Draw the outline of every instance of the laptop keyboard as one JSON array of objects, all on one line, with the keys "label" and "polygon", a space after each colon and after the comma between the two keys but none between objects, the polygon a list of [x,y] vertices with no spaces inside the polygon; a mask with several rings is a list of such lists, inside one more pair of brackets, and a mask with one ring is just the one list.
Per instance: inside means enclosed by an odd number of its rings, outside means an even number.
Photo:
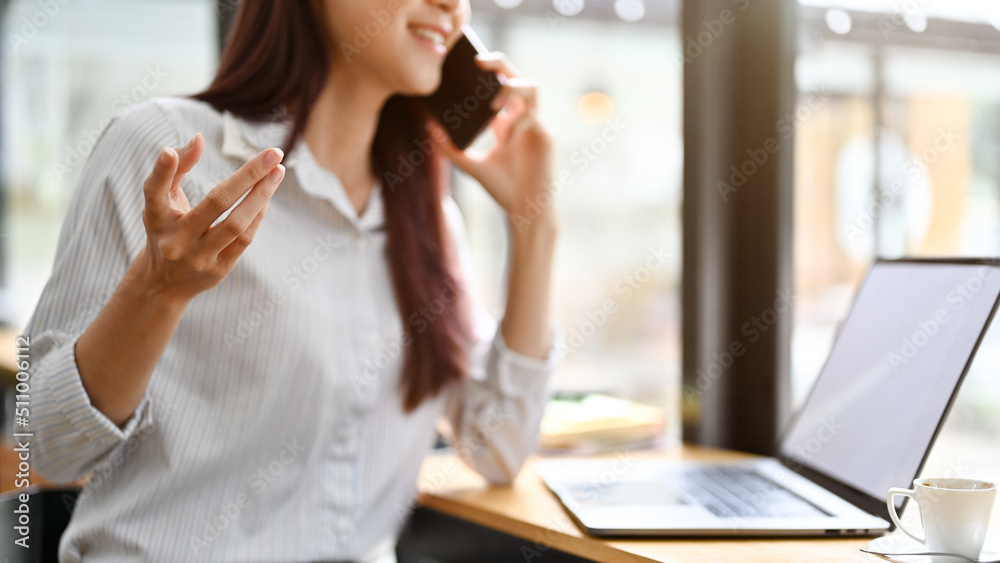
[{"label": "laptop keyboard", "polygon": [[751,468],[732,466],[705,466],[685,470],[680,476],[674,474],[670,476],[671,482],[677,485],[677,489],[683,491],[699,504],[719,517],[819,517],[827,514],[789,490]]}]

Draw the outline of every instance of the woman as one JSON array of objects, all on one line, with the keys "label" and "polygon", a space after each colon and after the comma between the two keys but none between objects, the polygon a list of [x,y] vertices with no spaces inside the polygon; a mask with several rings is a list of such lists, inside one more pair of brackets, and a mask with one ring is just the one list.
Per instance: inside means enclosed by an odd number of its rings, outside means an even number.
[{"label": "woman", "polygon": [[[36,468],[49,479],[67,483],[90,475],[59,547],[62,561],[314,561],[319,560],[392,561],[394,543],[414,498],[419,467],[440,417],[462,458],[492,483],[509,483],[535,444],[549,377],[559,356],[549,322],[550,282],[557,223],[547,189],[552,177],[552,141],[537,119],[536,92],[502,56],[483,57],[478,64],[512,78],[496,99],[503,112],[492,124],[499,142],[486,154],[458,151],[410,98],[436,90],[445,53],[470,14],[467,0],[400,0],[285,2],[244,0],[217,75],[207,90],[191,99],[160,99],[141,104],[111,123],[92,152],[62,231],[55,269],[29,327],[35,394],[32,412]],[[506,308],[499,328],[477,316],[468,253],[458,209],[443,190],[443,155],[482,184],[517,225],[511,229]],[[406,169],[401,162],[427,146],[426,163]]]}]

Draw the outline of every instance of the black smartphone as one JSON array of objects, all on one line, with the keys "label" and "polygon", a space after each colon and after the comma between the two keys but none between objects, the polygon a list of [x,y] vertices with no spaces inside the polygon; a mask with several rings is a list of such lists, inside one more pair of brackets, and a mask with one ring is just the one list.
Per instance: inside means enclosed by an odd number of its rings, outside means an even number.
[{"label": "black smartphone", "polygon": [[482,70],[474,60],[476,54],[489,52],[470,27],[466,24],[462,29],[462,35],[444,60],[440,86],[434,93],[421,99],[449,135],[454,144],[461,149],[467,148],[486,127],[497,112],[490,108],[490,103],[506,82],[503,77],[494,72]]}]

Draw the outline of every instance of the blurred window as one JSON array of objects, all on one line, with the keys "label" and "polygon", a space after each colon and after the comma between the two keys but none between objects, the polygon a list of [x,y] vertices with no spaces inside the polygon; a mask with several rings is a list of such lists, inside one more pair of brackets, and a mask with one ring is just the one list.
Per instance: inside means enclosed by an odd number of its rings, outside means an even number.
[{"label": "blurred window", "polygon": [[[677,2],[588,0],[576,15],[573,1],[525,3],[508,10],[498,6],[509,2],[473,1],[473,26],[490,49],[505,51],[522,75],[538,80],[541,118],[554,136],[558,147],[556,201],[562,221],[556,269],[555,308],[567,338],[568,359],[554,380],[554,388],[567,391],[596,390],[677,410],[680,381],[679,297],[681,220],[682,138],[681,122],[682,68]],[[460,174],[455,194],[464,212],[487,303],[495,310],[502,306],[506,221],[496,205],[477,184]],[[485,146],[492,142],[488,135],[476,143]]]},{"label": "blurred window", "polygon": [[[795,70],[800,102],[796,150],[795,233],[796,319],[793,340],[793,392],[795,407],[801,402],[821,368],[857,286],[875,258],[909,256],[1000,256],[1000,43],[1000,2],[955,0],[943,1],[800,0],[799,53]],[[968,473],[981,469],[997,473],[1000,457],[1000,381],[996,377],[1000,355],[1000,328],[994,326],[984,341],[927,467],[930,473]],[[920,408],[915,405],[897,404],[886,408]]]},{"label": "blurred window", "polygon": [[0,319],[23,328],[31,314],[52,268],[57,239],[70,197],[95,141],[114,114],[148,98],[193,93],[208,85],[218,61],[216,3],[212,0],[13,0],[3,14],[0,56],[0,104],[2,131],[0,183],[4,190],[5,206],[0,242],[3,246],[5,276],[0,304]]}]

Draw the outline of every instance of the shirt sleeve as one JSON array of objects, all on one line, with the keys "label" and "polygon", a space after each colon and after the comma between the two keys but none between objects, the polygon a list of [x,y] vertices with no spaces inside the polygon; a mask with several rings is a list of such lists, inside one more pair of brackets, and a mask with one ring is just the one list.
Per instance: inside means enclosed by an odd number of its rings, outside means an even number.
[{"label": "shirt sleeve", "polygon": [[75,342],[94,319],[117,288],[134,256],[146,240],[141,218],[143,204],[142,184],[161,148],[180,144],[177,127],[152,100],[115,115],[96,142],[83,168],[60,233],[53,270],[24,333],[29,338],[30,384],[30,413],[27,431],[31,433],[32,459],[39,474],[59,484],[81,479],[110,458],[139,430],[153,424],[150,397],[144,397],[131,418],[121,428],[92,405],[82,383],[75,356]]},{"label": "shirt sleeve", "polygon": [[445,201],[446,218],[476,317],[475,324],[477,340],[470,353],[470,372],[464,380],[450,389],[445,410],[452,445],[461,459],[494,485],[508,485],[514,480],[524,461],[536,449],[541,419],[550,394],[549,380],[562,359],[562,333],[558,326],[553,326],[552,347],[544,360],[527,357],[508,348],[500,329],[500,323],[486,312],[476,298],[478,290],[461,213],[453,200],[448,197]]}]

